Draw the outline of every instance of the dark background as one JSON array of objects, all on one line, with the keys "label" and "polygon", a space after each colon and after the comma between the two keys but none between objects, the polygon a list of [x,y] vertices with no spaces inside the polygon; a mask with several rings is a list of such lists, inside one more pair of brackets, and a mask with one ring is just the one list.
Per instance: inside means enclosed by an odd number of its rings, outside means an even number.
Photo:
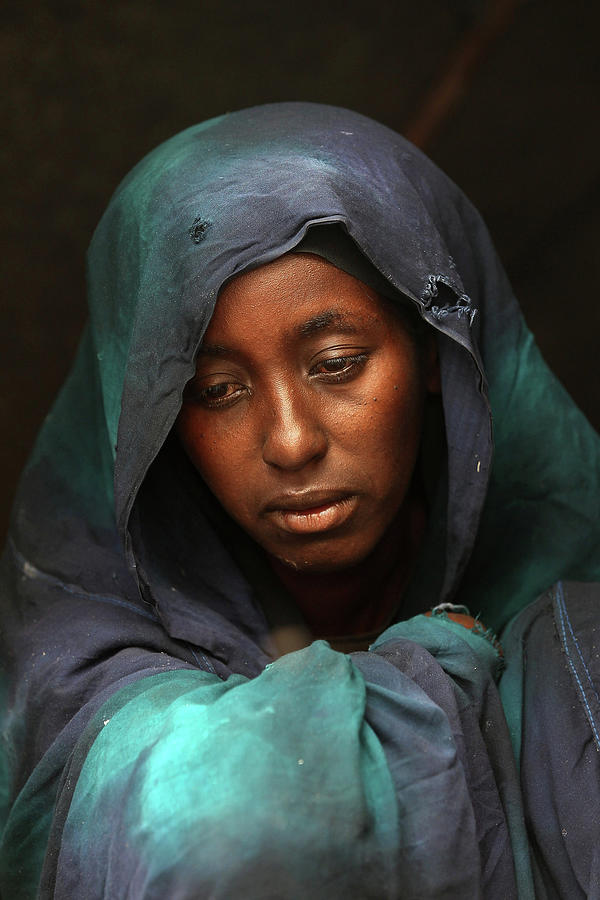
[{"label": "dark background", "polygon": [[0,413],[2,428],[1,452],[0,533],[4,530],[15,483],[38,428],[70,364],[85,315],[84,255],[91,233],[117,183],[143,154],[178,130],[213,115],[257,103],[287,99],[321,101],[353,108],[413,137],[466,192],[484,214],[526,314],[548,361],[597,428],[600,424],[598,385],[600,182],[598,6],[586,0],[389,0],[286,3],[261,0],[245,3],[230,0],[95,2],[22,2],[4,4],[0,59],[8,138],[1,145],[3,176],[1,218],[5,292],[2,303]]}]

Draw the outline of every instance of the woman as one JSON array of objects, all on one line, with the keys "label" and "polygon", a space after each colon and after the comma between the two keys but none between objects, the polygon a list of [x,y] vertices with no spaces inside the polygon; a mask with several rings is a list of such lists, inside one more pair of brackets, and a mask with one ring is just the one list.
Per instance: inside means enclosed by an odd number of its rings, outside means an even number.
[{"label": "woman", "polygon": [[[586,895],[597,882],[596,658],[592,644],[598,575],[598,439],[546,369],[525,327],[480,218],[456,187],[401,137],[355,113],[311,104],[274,104],[214,119],[174,137],[141,162],[117,190],[93,238],[89,256],[90,320],[73,370],[44,427],[21,483],[3,566],[2,636],[7,688],[4,732],[7,787],[0,884],[6,896],[107,897],[526,897]],[[502,649],[478,619],[499,631],[515,614]],[[588,584],[551,587],[563,577]],[[565,768],[576,790],[563,788]]]}]

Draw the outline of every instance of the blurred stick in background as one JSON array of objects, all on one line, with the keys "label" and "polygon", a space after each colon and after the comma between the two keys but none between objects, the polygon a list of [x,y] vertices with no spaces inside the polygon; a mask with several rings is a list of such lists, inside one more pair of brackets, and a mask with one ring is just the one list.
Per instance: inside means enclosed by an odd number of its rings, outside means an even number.
[{"label": "blurred stick in background", "polygon": [[419,111],[403,130],[404,136],[420,148],[426,148],[452,113],[467,90],[479,67],[484,60],[491,45],[507,31],[514,17],[521,0],[491,0],[482,15],[459,42],[449,56],[437,79],[423,101]]}]

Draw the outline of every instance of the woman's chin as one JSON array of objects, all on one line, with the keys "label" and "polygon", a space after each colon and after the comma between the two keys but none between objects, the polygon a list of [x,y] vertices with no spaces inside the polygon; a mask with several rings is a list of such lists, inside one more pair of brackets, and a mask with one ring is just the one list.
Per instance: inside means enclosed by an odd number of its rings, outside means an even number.
[{"label": "woman's chin", "polygon": [[290,547],[281,552],[272,550],[268,551],[277,561],[295,572],[310,574],[330,574],[343,572],[360,564],[369,554],[373,548],[371,544],[347,547],[319,542],[319,545],[306,546],[300,550],[292,552]]}]

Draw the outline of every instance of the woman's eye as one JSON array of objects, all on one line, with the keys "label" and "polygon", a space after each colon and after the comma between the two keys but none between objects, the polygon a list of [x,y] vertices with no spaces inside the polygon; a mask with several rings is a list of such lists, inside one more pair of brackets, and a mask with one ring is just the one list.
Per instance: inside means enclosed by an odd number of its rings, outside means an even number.
[{"label": "woman's eye", "polygon": [[324,379],[329,382],[340,382],[348,380],[358,374],[362,369],[367,359],[367,354],[362,353],[349,356],[340,356],[321,360],[312,367],[310,374]]},{"label": "woman's eye", "polygon": [[238,383],[223,382],[201,387],[196,387],[192,388],[191,395],[196,402],[208,408],[216,408],[228,405],[238,399],[245,390],[244,386]]}]

